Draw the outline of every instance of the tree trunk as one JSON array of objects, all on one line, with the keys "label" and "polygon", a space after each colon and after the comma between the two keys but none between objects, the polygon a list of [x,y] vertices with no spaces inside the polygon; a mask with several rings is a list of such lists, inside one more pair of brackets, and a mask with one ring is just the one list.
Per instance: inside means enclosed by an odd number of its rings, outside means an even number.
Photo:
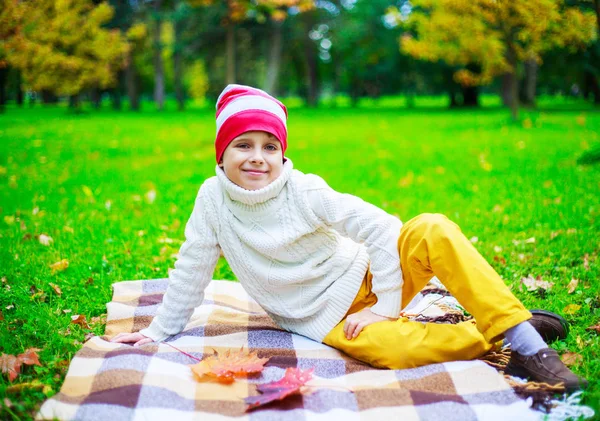
[{"label": "tree trunk", "polygon": [[96,87],[91,90],[91,101],[93,105],[93,106],[96,110],[100,109],[101,103],[101,91],[100,89]]},{"label": "tree trunk", "polygon": [[456,93],[452,90],[450,90],[448,91],[449,101],[449,107],[451,108],[455,108],[459,105],[456,97]]},{"label": "tree trunk", "polygon": [[8,67],[0,67],[0,113],[3,113],[5,110],[5,106],[7,101],[6,94],[6,88],[9,70]]},{"label": "tree trunk", "polygon": [[80,94],[77,94],[69,96],[69,107],[73,112],[78,113],[81,111],[80,106]]},{"label": "tree trunk", "polygon": [[524,104],[531,107],[535,107],[538,65],[534,59],[529,59],[524,62],[525,73],[524,100]]},{"label": "tree trunk", "polygon": [[266,82],[264,90],[275,96],[277,95],[279,71],[281,66],[283,35],[283,22],[277,21],[272,21],[272,34],[270,46],[269,59]]},{"label": "tree trunk", "polygon": [[477,86],[468,86],[466,87],[461,87],[462,91],[463,101],[462,105],[466,107],[479,107],[478,96],[479,92]]},{"label": "tree trunk", "polygon": [[507,60],[513,71],[504,74],[502,81],[502,99],[504,105],[510,107],[513,121],[518,120],[519,96],[519,87],[517,75],[517,60],[516,53],[511,45],[508,45],[507,52]]},{"label": "tree trunk", "polygon": [[183,84],[184,72],[184,63],[183,56],[184,48],[183,39],[184,21],[186,13],[185,12],[183,1],[179,0],[175,0],[174,5],[173,23],[174,25],[174,49],[173,53],[174,75],[174,87],[178,110],[183,112],[185,105],[185,93]]},{"label": "tree trunk", "polygon": [[594,104],[600,104],[600,87],[598,81],[598,79],[594,73],[590,70],[586,70],[584,76],[584,89],[586,100],[589,96],[590,91],[594,96]]},{"label": "tree trunk", "polygon": [[41,93],[42,104],[55,104],[58,102],[58,98],[51,92],[46,90],[42,90]]},{"label": "tree trunk", "polygon": [[154,17],[155,21],[153,27],[153,50],[154,78],[155,82],[154,87],[154,99],[156,106],[159,111],[163,110],[164,104],[164,69],[162,57],[161,29],[162,27],[162,18],[160,9],[162,1],[160,0],[154,0]]},{"label": "tree trunk", "polygon": [[233,23],[228,23],[226,30],[227,30],[226,37],[226,83],[231,84],[236,83],[236,67],[235,40],[235,27]]},{"label": "tree trunk", "polygon": [[511,73],[504,73],[501,77],[501,90],[500,95],[502,100],[502,104],[507,107],[509,107],[511,102],[510,91],[512,84],[511,79],[515,76]]},{"label": "tree trunk", "polygon": [[117,81],[116,85],[110,92],[111,99],[111,103],[113,110],[121,110],[122,108],[121,100],[124,75],[124,71],[120,70],[117,74]]},{"label": "tree trunk", "polygon": [[183,111],[185,107],[185,103],[183,83],[183,60],[181,51],[174,53],[174,86],[177,105],[179,111]]},{"label": "tree trunk", "polygon": [[310,12],[306,12],[302,14],[304,23],[304,40],[305,70],[307,90],[307,95],[306,99],[308,107],[313,107],[317,106],[318,98],[318,82],[317,65],[316,48],[313,41],[310,39],[309,34],[314,24],[314,13]]},{"label": "tree trunk", "polygon": [[17,79],[16,87],[17,91],[17,95],[16,100],[19,107],[22,107],[24,104],[24,97],[25,97],[22,85],[22,77],[21,72],[17,70],[17,75],[16,79]]},{"label": "tree trunk", "polygon": [[133,55],[133,51],[129,51],[125,71],[125,76],[127,95],[129,99],[130,103],[130,109],[138,112],[140,108],[139,99],[137,85],[137,77],[134,62]]}]

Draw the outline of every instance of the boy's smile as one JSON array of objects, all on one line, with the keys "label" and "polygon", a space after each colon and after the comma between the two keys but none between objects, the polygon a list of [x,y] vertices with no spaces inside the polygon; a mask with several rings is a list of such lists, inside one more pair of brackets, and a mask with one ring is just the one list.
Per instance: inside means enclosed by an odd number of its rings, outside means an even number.
[{"label": "boy's smile", "polygon": [[261,131],[250,131],[242,134],[232,140],[225,150],[220,165],[228,178],[237,185],[248,190],[257,190],[267,186],[281,175],[283,164],[283,157],[281,145],[278,139],[269,133]]}]

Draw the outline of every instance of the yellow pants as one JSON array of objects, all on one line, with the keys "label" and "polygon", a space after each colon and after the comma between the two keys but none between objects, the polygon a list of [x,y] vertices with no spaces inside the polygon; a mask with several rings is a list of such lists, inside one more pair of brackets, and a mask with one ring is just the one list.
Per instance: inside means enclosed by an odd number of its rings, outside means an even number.
[{"label": "yellow pants", "polygon": [[[474,318],[474,320],[455,324],[420,323],[401,318],[395,321],[383,321],[366,326],[356,338],[350,340],[346,339],[343,329],[345,318],[324,338],[323,342],[375,367],[398,369],[410,368],[435,363],[478,358],[491,349],[494,343],[501,339],[506,330],[531,318],[531,314],[513,294],[494,270],[477,251],[463,234],[458,226],[441,214],[422,214],[404,224],[400,233],[398,244],[404,282],[402,289],[402,308],[404,308],[435,274],[449,291]],[[368,271],[362,285],[346,316],[372,306],[377,302],[377,298],[371,290],[372,274]]]}]

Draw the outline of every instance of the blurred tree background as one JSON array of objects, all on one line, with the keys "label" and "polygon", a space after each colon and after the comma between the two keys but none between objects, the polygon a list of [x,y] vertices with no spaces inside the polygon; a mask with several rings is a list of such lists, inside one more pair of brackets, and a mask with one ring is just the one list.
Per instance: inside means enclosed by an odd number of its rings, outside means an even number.
[{"label": "blurred tree background", "polygon": [[228,82],[255,85],[275,95],[297,97],[309,107],[338,104],[334,99],[343,96],[352,106],[365,97],[376,99],[384,95],[406,95],[408,107],[416,95],[447,95],[449,107],[480,106],[479,93],[497,93],[516,119],[519,106],[535,107],[537,94],[576,96],[600,105],[600,55],[599,28],[600,0],[221,0],[110,0],[106,3],[92,0],[0,0],[0,108],[11,101],[19,105],[67,102],[76,110],[84,100],[98,107],[108,99],[115,109],[140,110],[140,100],[153,101],[157,109],[163,109],[166,97],[175,100],[180,111],[190,102],[211,103]]}]

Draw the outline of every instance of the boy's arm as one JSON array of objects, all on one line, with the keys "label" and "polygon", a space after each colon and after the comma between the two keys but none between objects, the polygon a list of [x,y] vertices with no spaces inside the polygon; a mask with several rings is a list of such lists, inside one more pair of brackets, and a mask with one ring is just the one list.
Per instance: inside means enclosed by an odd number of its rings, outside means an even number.
[{"label": "boy's arm", "polygon": [[354,241],[365,245],[370,259],[370,270],[373,275],[372,290],[377,295],[378,301],[370,310],[375,314],[391,318],[398,318],[401,308],[402,285],[403,281],[397,242],[402,225],[400,220],[381,209],[353,195],[339,193],[330,188],[324,181],[320,180],[319,187],[308,190],[307,195],[309,204],[316,216],[328,226],[332,227],[342,235],[348,237]]},{"label": "boy's arm", "polygon": [[219,256],[220,250],[214,229],[207,221],[205,211],[205,199],[202,187],[195,202],[194,208],[185,228],[185,241],[180,248],[179,257],[175,263],[175,269],[170,272],[168,287],[157,313],[149,327],[139,332],[155,341],[161,341],[170,336],[181,332],[185,327],[195,308],[201,304],[204,298],[204,291],[211,279]]}]

